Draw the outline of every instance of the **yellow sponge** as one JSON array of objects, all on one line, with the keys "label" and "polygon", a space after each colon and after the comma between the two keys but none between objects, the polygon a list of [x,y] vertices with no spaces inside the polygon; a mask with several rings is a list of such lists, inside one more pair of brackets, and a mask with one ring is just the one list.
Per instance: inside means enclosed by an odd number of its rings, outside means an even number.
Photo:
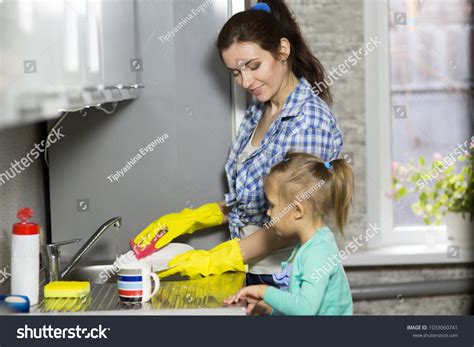
[{"label": "yellow sponge", "polygon": [[66,281],[54,281],[56,282],[51,282],[44,286],[44,298],[78,298],[86,296],[90,293],[90,282]]}]

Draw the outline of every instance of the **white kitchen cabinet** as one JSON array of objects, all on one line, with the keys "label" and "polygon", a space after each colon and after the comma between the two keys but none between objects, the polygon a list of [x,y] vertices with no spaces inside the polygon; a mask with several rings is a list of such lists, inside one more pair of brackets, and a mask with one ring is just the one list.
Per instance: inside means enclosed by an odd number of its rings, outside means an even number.
[{"label": "white kitchen cabinet", "polygon": [[137,76],[143,68],[143,63],[141,57],[137,57],[136,42],[135,38],[134,7],[133,1],[128,1],[120,0],[118,1],[105,1],[101,2],[102,33],[104,38],[102,45],[103,54],[102,59],[104,70],[104,81],[107,88],[113,87],[121,84],[125,89],[137,83]]},{"label": "white kitchen cabinet", "polygon": [[62,110],[77,110],[93,105],[133,98],[138,95],[137,72],[132,66],[129,59],[136,59],[135,41],[134,0],[3,0],[0,4],[0,127],[57,117]]},{"label": "white kitchen cabinet", "polygon": [[53,1],[47,4],[35,1],[3,1],[0,5],[0,21],[2,25],[0,41],[0,52],[2,64],[0,93],[3,99],[0,123],[5,124],[18,123],[36,119],[37,115],[53,115],[60,104],[54,105],[54,101],[59,95],[59,88],[61,81],[60,71],[61,51],[58,47],[60,43],[59,37],[61,22],[61,3]]}]

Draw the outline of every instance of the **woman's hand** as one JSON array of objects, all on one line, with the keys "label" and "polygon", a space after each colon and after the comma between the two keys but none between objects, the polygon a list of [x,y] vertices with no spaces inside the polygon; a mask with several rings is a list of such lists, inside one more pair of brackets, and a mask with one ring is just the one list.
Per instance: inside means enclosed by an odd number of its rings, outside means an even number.
[{"label": "woman's hand", "polygon": [[159,277],[163,278],[175,274],[179,274],[194,279],[223,273],[229,271],[236,271],[245,272],[246,268],[243,262],[238,240],[240,239],[233,239],[220,244],[208,251],[202,250],[191,250],[175,257],[168,262],[169,269],[159,273]]},{"label": "woman's hand", "polygon": [[290,247],[294,247],[298,241],[296,237],[282,237],[278,236],[273,226],[269,228],[262,227],[249,236],[241,240],[240,241],[240,246],[244,262],[247,264],[252,260],[261,258],[267,256],[273,252],[280,249]]},{"label": "woman's hand", "polygon": [[246,300],[248,304],[247,307],[247,314],[271,314],[272,308],[263,302],[263,299],[267,285],[253,285],[242,288],[240,291],[224,300],[224,304],[233,304],[237,303],[242,300]]},{"label": "woman's hand", "polygon": [[130,242],[130,246],[138,259],[151,254],[168,244],[175,238],[184,234],[191,234],[195,231],[212,227],[223,224],[224,215],[219,204],[219,203],[211,203],[202,205],[195,209],[186,208],[179,212],[167,214],[163,216],[151,223]]}]

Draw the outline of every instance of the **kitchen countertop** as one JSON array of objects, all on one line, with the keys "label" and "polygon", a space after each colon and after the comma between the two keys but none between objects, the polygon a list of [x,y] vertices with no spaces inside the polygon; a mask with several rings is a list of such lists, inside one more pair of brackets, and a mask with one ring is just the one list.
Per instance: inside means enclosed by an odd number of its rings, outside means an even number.
[{"label": "kitchen countertop", "polygon": [[210,276],[202,279],[178,281],[161,281],[158,293],[149,303],[131,305],[122,303],[119,298],[116,283],[96,284],[91,284],[91,291],[89,295],[83,298],[53,299],[43,299],[43,290],[40,291],[40,303],[30,307],[30,315],[58,314],[77,315],[199,315],[246,315],[244,306],[225,306],[222,301],[245,285],[245,274],[240,272],[229,272],[221,275]]}]

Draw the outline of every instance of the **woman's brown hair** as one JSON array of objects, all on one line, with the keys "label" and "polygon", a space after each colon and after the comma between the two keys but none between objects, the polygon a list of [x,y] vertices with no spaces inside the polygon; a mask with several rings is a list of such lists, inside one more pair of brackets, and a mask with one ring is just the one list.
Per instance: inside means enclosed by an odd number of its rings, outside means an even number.
[{"label": "woman's brown hair", "polygon": [[265,180],[265,186],[270,179],[278,182],[279,196],[286,203],[294,202],[296,200],[306,202],[310,205],[313,212],[313,217],[318,217],[329,216],[334,217],[337,226],[342,233],[347,222],[349,210],[352,200],[352,196],[354,189],[354,174],[350,165],[343,159],[337,159],[330,162],[326,163],[319,158],[308,153],[288,152],[284,160],[273,166]]},{"label": "woman's brown hair", "polygon": [[283,0],[267,0],[258,2],[263,2],[270,6],[270,13],[260,10],[249,10],[237,13],[229,19],[220,31],[216,44],[222,58],[222,51],[228,49],[233,43],[240,42],[249,42],[258,44],[261,48],[271,53],[275,59],[278,59],[281,38],[287,38],[291,45],[291,50],[288,60],[289,68],[295,75],[298,79],[303,77],[313,86],[313,90],[318,91],[318,95],[329,105],[332,103],[332,99],[329,86],[326,82],[326,72],[320,61],[313,55],[301,33],[298,23],[295,21],[294,16],[289,8]]}]

